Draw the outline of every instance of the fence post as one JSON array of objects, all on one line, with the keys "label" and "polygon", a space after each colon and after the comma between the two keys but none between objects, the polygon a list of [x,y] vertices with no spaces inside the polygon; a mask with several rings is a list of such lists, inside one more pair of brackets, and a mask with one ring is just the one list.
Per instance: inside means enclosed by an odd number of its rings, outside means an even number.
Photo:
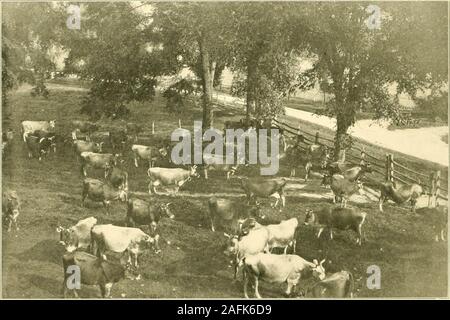
[{"label": "fence post", "polygon": [[317,131],[315,135],[315,144],[319,144],[319,131]]},{"label": "fence post", "polygon": [[432,172],[430,175],[430,188],[429,192],[428,207],[431,208],[432,206],[433,199],[435,192],[435,183],[436,179],[435,176],[435,172]]},{"label": "fence post", "polygon": [[386,154],[386,180],[389,182],[394,182],[394,168],[393,155],[391,154]]},{"label": "fence post", "polygon": [[441,172],[442,171],[438,170],[436,172],[436,181],[435,188],[436,186],[435,193],[435,206],[438,206],[438,200],[440,193],[440,184]]}]

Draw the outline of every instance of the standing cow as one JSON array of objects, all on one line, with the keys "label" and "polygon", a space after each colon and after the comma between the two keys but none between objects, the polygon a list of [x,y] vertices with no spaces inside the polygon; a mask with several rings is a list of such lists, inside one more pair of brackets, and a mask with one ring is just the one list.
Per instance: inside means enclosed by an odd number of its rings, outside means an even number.
[{"label": "standing cow", "polygon": [[139,199],[129,199],[128,202],[126,222],[126,226],[131,227],[139,226],[144,225],[148,225],[151,232],[151,235],[155,237],[155,243],[154,245],[156,253],[162,252],[160,251],[158,238],[159,238],[157,227],[159,222],[161,218],[165,216],[171,219],[174,219],[174,215],[170,209],[170,203],[151,204],[143,200]]},{"label": "standing cow", "polygon": [[315,258],[311,263],[297,255],[278,255],[261,253],[252,256],[248,256],[243,259],[244,267],[244,296],[249,299],[247,289],[249,280],[253,282],[256,298],[262,298],[259,292],[259,280],[264,280],[270,283],[287,283],[286,295],[290,296],[292,290],[294,290],[300,279],[306,279],[312,277],[322,280],[325,278],[325,270],[323,266],[324,260],[319,263]]},{"label": "standing cow", "polygon": [[106,260],[105,252],[110,251],[118,253],[128,252],[128,262],[137,268],[138,266],[138,255],[145,249],[149,248],[154,243],[155,239],[141,230],[137,228],[115,226],[111,224],[105,225],[97,225],[92,228],[91,233],[91,249],[93,253]]},{"label": "standing cow", "polygon": [[75,251],[70,253],[65,254],[62,259],[63,263],[64,278],[63,285],[63,292],[64,298],[66,298],[68,289],[73,290],[75,297],[79,297],[72,279],[68,278],[74,274],[74,270],[79,270],[79,280],[81,284],[90,285],[99,285],[102,297],[106,298],[110,297],[112,285],[125,277],[126,268],[121,264],[103,260],[86,252],[79,251]]},{"label": "standing cow", "polygon": [[342,230],[346,230],[350,229],[358,233],[357,244],[361,245],[362,241],[362,226],[365,220],[367,214],[355,208],[346,208],[329,206],[316,213],[309,209],[307,210],[304,225],[318,225],[320,228],[317,237],[318,239],[325,228],[329,228],[330,239],[333,239],[332,229],[334,228]]},{"label": "standing cow", "polygon": [[160,185],[169,186],[176,186],[176,192],[178,192],[179,188],[183,185],[193,177],[197,177],[199,176],[196,170],[197,166],[193,165],[190,170],[179,168],[166,168],[156,167],[148,169],[148,175],[150,179],[149,187],[149,193],[152,194],[152,192],[156,194],[156,187]]},{"label": "standing cow", "polygon": [[109,214],[109,208],[110,202],[115,200],[126,201],[127,197],[126,191],[121,188],[115,188],[109,184],[108,184],[96,179],[87,178],[83,180],[82,202],[82,206],[84,206],[85,199],[88,198],[93,201],[98,202],[102,202],[106,210],[107,214]]},{"label": "standing cow", "polygon": [[211,230],[214,232],[218,224],[225,228],[226,231],[235,234],[240,234],[242,224],[245,220],[251,217],[259,216],[261,211],[259,205],[249,205],[245,204],[240,200],[234,200],[223,198],[212,197],[208,202],[209,216],[211,223]]},{"label": "standing cow", "polygon": [[285,178],[279,179],[275,179],[245,178],[241,178],[241,186],[247,196],[248,201],[249,205],[253,200],[256,202],[257,197],[262,197],[267,198],[271,196],[276,198],[276,202],[272,206],[274,209],[278,204],[278,203],[281,198],[282,207],[286,206],[285,205],[285,201],[284,190],[287,182]]}]

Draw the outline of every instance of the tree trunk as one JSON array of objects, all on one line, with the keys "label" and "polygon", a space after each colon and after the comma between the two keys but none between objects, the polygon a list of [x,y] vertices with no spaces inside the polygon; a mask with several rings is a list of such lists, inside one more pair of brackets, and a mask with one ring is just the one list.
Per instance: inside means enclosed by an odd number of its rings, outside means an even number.
[{"label": "tree trunk", "polygon": [[205,130],[210,128],[213,124],[212,96],[213,92],[213,83],[215,68],[215,62],[211,63],[210,59],[210,55],[206,47],[204,41],[205,41],[202,37],[199,41],[200,52],[202,65],[202,71],[203,103],[203,129]]},{"label": "tree trunk", "polygon": [[337,122],[337,127],[335,140],[334,145],[335,149],[334,156],[334,160],[338,162],[341,158],[342,152],[345,152],[347,147],[346,142],[347,132],[350,126],[350,123],[346,117],[343,113],[338,113],[336,118]]},{"label": "tree trunk", "polygon": [[257,80],[256,78],[257,70],[257,61],[256,63],[253,59],[249,59],[247,63],[247,75],[246,98],[246,116],[247,120],[249,120],[251,115],[255,112],[255,92],[256,88],[255,84]]}]

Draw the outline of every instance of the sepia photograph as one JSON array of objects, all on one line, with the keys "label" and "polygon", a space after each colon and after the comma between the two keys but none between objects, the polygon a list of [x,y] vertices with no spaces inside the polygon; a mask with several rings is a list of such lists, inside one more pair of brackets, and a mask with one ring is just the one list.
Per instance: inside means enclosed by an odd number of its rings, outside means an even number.
[{"label": "sepia photograph", "polygon": [[[63,1],[33,2],[10,1],[1,3],[1,70],[2,190],[1,299],[288,299],[448,299],[448,177],[449,1]],[[271,314],[271,304],[247,305],[239,309],[224,309],[226,314]],[[181,301],[178,314],[207,316],[219,310],[195,309]]]}]

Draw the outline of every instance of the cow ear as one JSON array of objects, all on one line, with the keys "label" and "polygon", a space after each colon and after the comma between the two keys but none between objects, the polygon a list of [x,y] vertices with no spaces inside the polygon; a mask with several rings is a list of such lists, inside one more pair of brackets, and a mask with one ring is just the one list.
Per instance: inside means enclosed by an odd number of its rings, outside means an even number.
[{"label": "cow ear", "polygon": [[316,259],[314,259],[313,262],[315,265],[319,265],[318,260]]},{"label": "cow ear", "polygon": [[224,233],[224,236],[229,239],[231,239],[231,235],[230,235],[226,233]]},{"label": "cow ear", "polygon": [[61,232],[65,229],[61,226],[59,226],[56,228],[56,232],[60,233]]},{"label": "cow ear", "polygon": [[327,259],[323,259],[320,263],[321,267],[323,264],[326,260]]}]

